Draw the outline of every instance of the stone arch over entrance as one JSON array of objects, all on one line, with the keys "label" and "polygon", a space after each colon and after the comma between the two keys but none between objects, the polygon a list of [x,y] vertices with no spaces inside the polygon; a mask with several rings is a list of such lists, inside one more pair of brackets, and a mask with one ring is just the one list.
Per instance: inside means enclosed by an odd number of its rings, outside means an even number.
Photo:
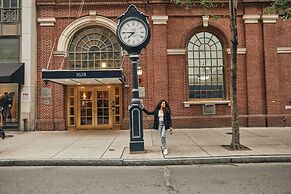
[{"label": "stone arch over entrance", "polygon": [[59,38],[57,46],[57,51],[55,52],[59,55],[62,55],[67,56],[67,51],[70,41],[76,32],[77,32],[81,29],[88,26],[97,25],[105,27],[112,31],[114,33],[115,33],[117,28],[117,24],[113,21],[105,17],[101,16],[95,16],[93,17],[89,16],[85,16],[87,17],[83,17],[73,22],[66,27],[61,34]]}]

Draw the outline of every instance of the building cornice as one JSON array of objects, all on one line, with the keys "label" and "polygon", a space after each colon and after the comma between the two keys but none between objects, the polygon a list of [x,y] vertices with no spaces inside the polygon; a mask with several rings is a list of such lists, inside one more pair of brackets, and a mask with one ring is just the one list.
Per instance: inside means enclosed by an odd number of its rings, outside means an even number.
[{"label": "building cornice", "polygon": [[54,26],[56,21],[56,18],[54,17],[45,17],[43,18],[38,18],[37,21],[39,22],[40,26]]},{"label": "building cornice", "polygon": [[261,16],[259,15],[243,15],[243,19],[245,24],[254,24],[258,23]]},{"label": "building cornice", "polygon": [[153,24],[167,24],[168,18],[168,16],[158,16],[154,15],[150,18],[152,18]]},{"label": "building cornice", "polygon": [[280,54],[291,54],[291,47],[278,47],[277,49],[277,53]]},{"label": "building cornice", "polygon": [[167,49],[167,55],[185,55],[186,54],[186,50],[184,49]]},{"label": "building cornice", "polygon": [[[237,54],[246,54],[246,48],[237,48]],[[228,54],[231,54],[231,50],[232,49],[228,48],[226,49]]]},{"label": "building cornice", "polygon": [[262,15],[262,17],[261,18],[263,23],[274,24],[275,24],[277,19],[278,19],[279,16],[277,15]]}]

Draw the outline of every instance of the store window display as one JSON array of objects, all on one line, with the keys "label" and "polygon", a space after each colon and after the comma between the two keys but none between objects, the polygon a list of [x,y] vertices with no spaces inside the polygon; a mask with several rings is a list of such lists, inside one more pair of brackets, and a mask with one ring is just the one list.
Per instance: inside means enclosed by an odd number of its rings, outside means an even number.
[{"label": "store window display", "polygon": [[18,126],[18,88],[16,84],[1,84],[0,87],[0,107],[3,120],[3,126],[6,127],[10,126],[8,127]]}]

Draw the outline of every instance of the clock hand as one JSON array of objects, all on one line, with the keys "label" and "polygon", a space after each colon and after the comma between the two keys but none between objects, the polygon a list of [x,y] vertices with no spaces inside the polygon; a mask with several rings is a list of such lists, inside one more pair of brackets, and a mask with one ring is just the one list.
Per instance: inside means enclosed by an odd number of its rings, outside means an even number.
[{"label": "clock hand", "polygon": [[131,34],[127,37],[129,38],[136,32],[131,32]]}]

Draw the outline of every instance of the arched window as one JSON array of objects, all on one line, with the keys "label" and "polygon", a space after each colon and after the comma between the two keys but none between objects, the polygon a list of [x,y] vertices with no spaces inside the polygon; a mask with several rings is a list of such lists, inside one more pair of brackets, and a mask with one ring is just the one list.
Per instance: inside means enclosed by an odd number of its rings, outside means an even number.
[{"label": "arched window", "polygon": [[220,99],[224,98],[224,73],[223,58],[222,45],[218,38],[214,34],[207,32],[199,32],[193,36],[190,40],[188,44],[188,72],[189,86],[188,90],[189,94],[189,99]]},{"label": "arched window", "polygon": [[68,53],[69,59],[69,69],[76,70],[83,70],[106,69],[113,69],[120,68],[121,58],[121,49],[117,41],[115,34],[107,28],[99,26],[92,26],[83,29],[76,33],[72,39],[70,44]]}]

